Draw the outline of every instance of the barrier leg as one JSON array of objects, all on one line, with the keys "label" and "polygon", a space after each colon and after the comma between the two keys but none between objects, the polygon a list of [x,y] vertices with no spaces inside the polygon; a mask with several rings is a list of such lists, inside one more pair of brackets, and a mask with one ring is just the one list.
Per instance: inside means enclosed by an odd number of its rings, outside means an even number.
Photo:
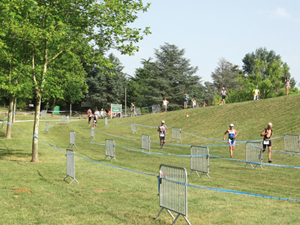
[{"label": "barrier leg", "polygon": [[193,170],[191,170],[191,172],[189,176],[191,176],[193,172]]},{"label": "barrier leg", "polygon": [[157,220],[159,217],[164,208],[162,207],[155,220]]},{"label": "barrier leg", "polygon": [[179,213],[174,220],[172,224],[173,225],[175,224],[180,215]]},{"label": "barrier leg", "polygon": [[174,220],[175,220],[175,218],[173,214],[172,214],[170,210],[167,209],[167,211]]},{"label": "barrier leg", "polygon": [[187,218],[186,216],[183,216],[186,221],[189,225],[191,225],[191,224]]},{"label": "barrier leg", "polygon": [[[201,179],[204,173],[203,171],[200,177]],[[197,172],[198,176],[199,178],[199,174]]]},{"label": "barrier leg", "polygon": [[206,174],[209,179],[210,177],[208,173],[207,172]]}]

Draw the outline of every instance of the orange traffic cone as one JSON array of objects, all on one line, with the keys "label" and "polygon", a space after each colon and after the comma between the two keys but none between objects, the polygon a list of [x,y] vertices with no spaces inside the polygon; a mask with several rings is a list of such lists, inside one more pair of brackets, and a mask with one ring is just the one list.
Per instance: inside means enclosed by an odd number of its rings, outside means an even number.
[{"label": "orange traffic cone", "polygon": [[186,112],[186,117],[189,117],[188,112]]}]

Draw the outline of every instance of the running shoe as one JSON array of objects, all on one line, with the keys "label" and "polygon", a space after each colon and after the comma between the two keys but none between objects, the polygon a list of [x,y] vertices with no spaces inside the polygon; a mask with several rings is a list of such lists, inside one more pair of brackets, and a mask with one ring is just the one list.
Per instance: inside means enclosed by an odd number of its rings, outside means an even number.
[{"label": "running shoe", "polygon": [[272,163],[272,160],[270,159],[269,158],[268,163]]},{"label": "running shoe", "polygon": [[162,146],[161,149],[164,149],[164,146]]}]

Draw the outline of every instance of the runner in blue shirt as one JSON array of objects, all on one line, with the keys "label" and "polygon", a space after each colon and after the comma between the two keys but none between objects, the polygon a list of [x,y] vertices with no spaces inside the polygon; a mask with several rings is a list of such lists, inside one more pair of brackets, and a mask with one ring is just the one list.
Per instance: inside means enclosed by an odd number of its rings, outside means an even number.
[{"label": "runner in blue shirt", "polygon": [[224,134],[223,140],[225,140],[225,137],[228,132],[228,140],[229,146],[230,158],[233,158],[233,151],[235,147],[236,142],[235,138],[237,137],[238,133],[234,128],[234,124],[231,123],[229,127],[230,127]]}]

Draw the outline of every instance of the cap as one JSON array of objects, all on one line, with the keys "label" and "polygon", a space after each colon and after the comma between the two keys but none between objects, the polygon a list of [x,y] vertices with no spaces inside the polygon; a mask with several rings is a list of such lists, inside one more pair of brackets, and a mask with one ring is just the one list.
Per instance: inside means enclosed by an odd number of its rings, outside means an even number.
[{"label": "cap", "polygon": [[164,124],[165,122],[163,119],[162,123]]},{"label": "cap", "polygon": [[271,127],[272,127],[272,123],[271,122],[267,125]]},{"label": "cap", "polygon": [[233,127],[234,127],[234,124],[232,123],[228,126]]},{"label": "cap", "polygon": [[165,97],[164,99],[166,99]]},{"label": "cap", "polygon": [[225,89],[225,87],[221,88],[224,89]]}]

